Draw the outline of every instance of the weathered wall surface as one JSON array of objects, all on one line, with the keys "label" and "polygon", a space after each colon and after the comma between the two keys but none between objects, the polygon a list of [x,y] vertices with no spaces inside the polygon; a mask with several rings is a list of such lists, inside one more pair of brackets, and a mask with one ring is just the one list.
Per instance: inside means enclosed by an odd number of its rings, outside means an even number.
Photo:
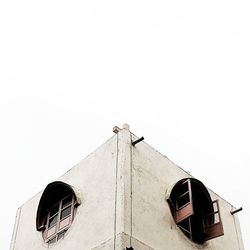
[{"label": "weathered wall surface", "polygon": [[230,250],[243,249],[242,242],[238,225],[237,217],[230,214],[232,208],[230,204],[209,190],[212,199],[219,199],[219,203],[224,230],[224,236],[208,241],[201,245],[191,242],[180,230],[176,225],[174,221],[170,210],[164,196],[168,188],[182,178],[191,177],[188,173],[178,167],[166,157],[162,155],[143,142],[132,148],[132,236],[154,249],[161,250],[177,250],[184,249],[189,250],[193,249],[216,250]]},{"label": "weathered wall surface", "polygon": [[[109,240],[114,238],[115,204],[116,180],[117,139],[116,134],[107,142],[70,170],[58,179],[67,183],[76,188],[81,200],[81,204],[77,209],[77,213],[72,225],[66,233],[65,238],[57,242],[52,248],[55,250],[85,250],[94,248]],[[42,193],[39,193],[23,205],[20,209],[20,215],[17,219],[16,228],[18,232],[14,233],[11,246],[11,250],[40,250],[47,249],[48,245],[43,242],[41,232],[36,231],[36,217],[37,207]],[[110,243],[113,250],[113,239]]]}]

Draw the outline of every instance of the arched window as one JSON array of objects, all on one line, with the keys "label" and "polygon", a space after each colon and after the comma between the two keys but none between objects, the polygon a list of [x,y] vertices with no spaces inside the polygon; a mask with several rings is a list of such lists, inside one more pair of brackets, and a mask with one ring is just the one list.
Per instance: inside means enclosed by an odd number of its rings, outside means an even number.
[{"label": "arched window", "polygon": [[67,184],[62,182],[56,181],[57,182],[50,183],[45,189],[43,193],[38,206],[37,215],[36,226],[38,231],[42,231],[43,237],[46,243],[50,244],[56,242],[64,237],[65,232],[68,230],[74,219],[77,205],[79,205],[79,202],[77,202],[76,196],[72,188]]},{"label": "arched window", "polygon": [[186,178],[179,181],[169,190],[168,189],[167,199],[175,222],[181,230],[188,238],[197,243],[201,244],[208,240],[218,237],[224,234],[220,215],[219,208],[218,200],[212,201],[210,196],[204,184],[196,179],[192,178]]}]

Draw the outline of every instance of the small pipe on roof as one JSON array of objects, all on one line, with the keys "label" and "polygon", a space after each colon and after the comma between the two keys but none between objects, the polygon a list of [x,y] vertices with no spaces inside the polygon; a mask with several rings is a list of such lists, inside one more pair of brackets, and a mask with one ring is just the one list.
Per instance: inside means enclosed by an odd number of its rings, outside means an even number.
[{"label": "small pipe on roof", "polygon": [[241,206],[240,208],[233,210],[230,212],[232,215],[238,212],[243,210],[243,208]]},{"label": "small pipe on roof", "polygon": [[132,143],[133,146],[135,146],[135,145],[145,139],[143,138],[145,137],[142,137],[138,139],[133,142]]}]

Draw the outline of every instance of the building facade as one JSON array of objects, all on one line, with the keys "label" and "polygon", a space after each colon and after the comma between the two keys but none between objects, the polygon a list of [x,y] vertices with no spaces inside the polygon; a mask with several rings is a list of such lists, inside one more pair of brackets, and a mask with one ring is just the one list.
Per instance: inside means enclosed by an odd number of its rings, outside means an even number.
[{"label": "building facade", "polygon": [[196,179],[137,137],[129,131],[129,127],[125,124],[121,130],[117,128],[114,136],[86,158],[67,172],[54,182],[47,185],[45,189],[26,202],[18,209],[11,243],[10,250],[42,250],[50,248],[57,250],[149,250],[178,250],[182,249],[189,250],[197,249],[212,250],[244,250],[236,210],[233,206],[209,189],[200,181]]}]

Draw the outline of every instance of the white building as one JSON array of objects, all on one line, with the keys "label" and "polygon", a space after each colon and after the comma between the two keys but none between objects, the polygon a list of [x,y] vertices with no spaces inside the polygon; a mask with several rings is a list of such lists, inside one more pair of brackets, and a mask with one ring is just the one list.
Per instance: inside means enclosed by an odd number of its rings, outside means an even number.
[{"label": "white building", "polygon": [[129,131],[128,125],[124,124],[122,131],[117,128],[113,137],[77,165],[67,172],[56,181],[47,185],[45,189],[30,199],[18,209],[10,250],[43,250],[49,248],[56,250],[96,250],[101,249],[114,250],[150,250],[154,249],[159,250],[201,249],[208,250],[216,249],[221,250],[229,250],[244,249],[236,209],[230,204],[212,191],[206,188],[204,184],[196,179],[144,142],[139,139]]}]

